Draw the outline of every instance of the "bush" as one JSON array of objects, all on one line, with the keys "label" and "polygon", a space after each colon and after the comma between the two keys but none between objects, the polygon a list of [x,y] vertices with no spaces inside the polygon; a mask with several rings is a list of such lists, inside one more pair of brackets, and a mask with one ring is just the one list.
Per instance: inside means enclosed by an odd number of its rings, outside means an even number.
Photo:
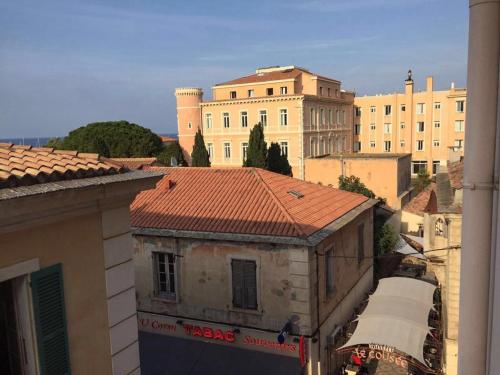
[{"label": "bush", "polygon": [[282,155],[280,147],[278,143],[271,143],[271,144],[267,152],[267,156],[266,169],[270,171],[282,174],[288,176],[292,176],[292,170],[290,165],[287,159],[286,155]]}]

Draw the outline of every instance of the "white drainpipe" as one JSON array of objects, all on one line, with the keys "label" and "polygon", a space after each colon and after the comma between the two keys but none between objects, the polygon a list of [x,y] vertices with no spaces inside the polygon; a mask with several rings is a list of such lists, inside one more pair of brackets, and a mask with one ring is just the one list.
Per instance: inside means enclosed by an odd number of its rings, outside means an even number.
[{"label": "white drainpipe", "polygon": [[497,117],[500,49],[500,0],[470,0],[469,47],[468,59],[466,133],[464,169],[464,182],[460,298],[459,345],[458,372],[463,375],[478,374],[488,374],[493,375],[498,368],[488,371],[489,331],[492,327],[490,321],[490,265],[495,259],[496,246],[492,248],[492,239],[496,230],[492,230],[494,212],[498,207],[493,208],[495,183],[494,179],[495,159],[500,151],[495,152],[496,140],[500,135],[497,131],[498,121]]}]

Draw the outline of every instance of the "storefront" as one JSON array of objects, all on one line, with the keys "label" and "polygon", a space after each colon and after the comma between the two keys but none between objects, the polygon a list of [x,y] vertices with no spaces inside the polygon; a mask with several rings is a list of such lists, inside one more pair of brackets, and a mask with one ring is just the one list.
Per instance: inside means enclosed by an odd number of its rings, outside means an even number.
[{"label": "storefront", "polygon": [[[171,373],[183,374],[188,367],[191,374],[224,374],[229,369],[239,374],[251,374],[259,372],[278,374],[301,374],[305,360],[309,339],[291,335],[284,335],[282,343],[278,342],[278,332],[272,332],[209,322],[143,312],[138,312],[138,322],[140,334],[141,358],[145,355],[144,363],[152,363],[146,358],[159,353],[157,361],[164,362],[170,369]],[[150,369],[151,374],[163,374],[163,372]]]}]

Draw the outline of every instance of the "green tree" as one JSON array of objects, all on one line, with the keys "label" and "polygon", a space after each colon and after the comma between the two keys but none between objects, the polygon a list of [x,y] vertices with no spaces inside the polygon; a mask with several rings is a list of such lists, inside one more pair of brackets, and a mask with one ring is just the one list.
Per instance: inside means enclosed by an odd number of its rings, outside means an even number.
[{"label": "green tree", "polygon": [[375,198],[374,192],[367,188],[364,183],[361,182],[359,177],[352,175],[347,177],[347,176],[340,175],[338,178],[339,184],[339,189],[352,192],[361,194],[366,196],[369,198]]},{"label": "green tree", "polygon": [[286,156],[282,154],[280,146],[278,143],[271,143],[269,148],[267,152],[267,160],[266,169],[270,171],[278,173],[289,176],[292,176],[292,170]]},{"label": "green tree", "polygon": [[192,162],[191,163],[193,167],[210,167],[209,155],[205,145],[203,136],[199,128],[195,136],[195,140],[191,157]]},{"label": "green tree", "polygon": [[63,147],[63,139],[55,137],[56,138],[50,138],[47,142],[43,147],[47,147],[57,149],[62,149]]},{"label": "green tree", "polygon": [[392,226],[388,224],[384,224],[380,227],[375,227],[374,234],[375,255],[381,255],[392,251],[396,244],[398,240],[398,236]]},{"label": "green tree", "polygon": [[417,194],[426,188],[431,182],[430,176],[427,170],[428,169],[420,169],[417,175],[417,177],[413,182],[413,183],[415,190],[414,194]]},{"label": "green tree", "polygon": [[166,166],[172,166],[171,164],[172,158],[175,158],[178,166],[187,166],[183,153],[182,149],[177,141],[167,145],[161,153],[157,155],[157,161]]},{"label": "green tree", "polygon": [[157,155],[162,151],[164,147],[160,137],[148,129],[136,124],[130,123],[126,121],[110,121],[93,123],[83,126],[72,131],[59,143],[55,141],[51,144],[57,145],[57,148],[82,152],[98,153],[105,157],[145,157]]},{"label": "green tree", "polygon": [[250,133],[249,142],[247,152],[247,157],[244,162],[243,166],[248,167],[266,168],[267,150],[267,146],[264,140],[264,136],[263,127],[260,122],[254,126]]}]

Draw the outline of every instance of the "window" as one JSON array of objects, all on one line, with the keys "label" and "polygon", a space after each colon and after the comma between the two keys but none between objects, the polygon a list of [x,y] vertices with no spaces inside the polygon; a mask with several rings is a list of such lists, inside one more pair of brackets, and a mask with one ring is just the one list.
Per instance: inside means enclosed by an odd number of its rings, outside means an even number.
[{"label": "window", "polygon": [[316,122],[315,119],[315,110],[316,109],[312,108],[310,110],[310,120],[311,126],[314,126]]},{"label": "window", "polygon": [[401,130],[402,129],[405,129],[405,124],[403,121],[400,125]]},{"label": "window", "polygon": [[375,141],[370,141],[370,146],[371,148],[375,148],[376,144]]},{"label": "window", "polygon": [[286,126],[288,124],[288,120],[287,109],[280,109],[280,125],[282,126]]},{"label": "window", "polygon": [[190,122],[188,122],[188,128],[191,129],[192,127],[192,123]]},{"label": "window", "polygon": [[386,116],[389,115],[391,115],[392,111],[392,106],[390,105],[384,105],[384,112]]},{"label": "window", "polygon": [[311,144],[310,149],[310,153],[313,157],[317,155],[317,151],[316,146],[317,148],[317,143],[315,139],[313,137],[310,141]]},{"label": "window", "polygon": [[329,98],[331,95],[331,89],[329,88],[327,88],[327,94]]},{"label": "window", "polygon": [[322,107],[320,110],[320,125],[324,125],[325,121],[324,115],[324,111]]},{"label": "window", "polygon": [[423,151],[424,147],[424,140],[418,140],[417,139],[416,144],[417,151]]},{"label": "window", "polygon": [[242,111],[240,114],[241,127],[248,127],[248,113],[246,111]]},{"label": "window", "polygon": [[458,112],[463,113],[464,111],[465,102],[462,100],[458,101],[456,101],[456,112]]},{"label": "window", "polygon": [[230,91],[230,97],[231,99],[235,99],[236,97],[236,91]]},{"label": "window", "polygon": [[232,259],[231,262],[232,284],[232,303],[234,307],[238,308],[256,310],[257,308],[257,293],[256,266],[256,262],[250,260]]},{"label": "window", "polygon": [[455,123],[455,132],[464,132],[464,120],[456,120]]},{"label": "window", "polygon": [[421,171],[424,171],[424,173],[427,169],[427,162],[425,161],[412,161],[412,172],[413,174],[417,174]]},{"label": "window", "polygon": [[439,147],[440,145],[440,140],[433,140],[433,146],[435,147]]},{"label": "window", "polygon": [[325,271],[326,291],[327,295],[331,295],[335,292],[334,283],[334,253],[333,249],[330,249],[325,252]]},{"label": "window", "polygon": [[370,130],[375,130],[376,129],[376,125],[373,123],[371,124],[370,125]]},{"label": "window", "polygon": [[281,153],[282,155],[287,157],[288,159],[288,141],[280,141],[280,145]]},{"label": "window", "polygon": [[223,115],[223,127],[225,128],[229,128],[230,126],[230,121],[229,114],[228,112],[224,112]]},{"label": "window", "polygon": [[323,87],[320,86],[319,90],[320,92],[320,96],[324,95],[323,94]]},{"label": "window", "polygon": [[273,94],[273,88],[267,88],[267,89],[266,91],[268,96],[274,95]]},{"label": "window", "polygon": [[418,123],[417,121],[417,132],[424,132],[425,129],[425,125],[423,121],[419,121]]},{"label": "window", "polygon": [[153,252],[154,265],[155,291],[156,296],[163,298],[175,300],[176,296],[175,264],[175,255],[172,253],[167,253]]},{"label": "window", "polygon": [[355,141],[353,145],[353,148],[354,152],[360,152],[361,150],[361,142],[359,141]]},{"label": "window", "polygon": [[440,163],[440,162],[438,159],[437,161],[433,161],[433,165],[432,172],[434,175],[437,173]]},{"label": "window", "polygon": [[267,111],[265,110],[260,110],[259,113],[260,122],[263,126],[267,126]]},{"label": "window", "polygon": [[439,217],[436,221],[435,226],[435,235],[438,236],[444,236],[445,231],[444,230],[445,225],[444,221],[440,218]]},{"label": "window", "polygon": [[454,143],[454,148],[459,149],[459,150],[463,148],[464,142],[463,140],[455,140]]},{"label": "window", "polygon": [[207,149],[210,161],[214,160],[213,159],[214,154],[213,145],[212,143],[207,143]]},{"label": "window", "polygon": [[400,147],[403,148],[405,147],[405,140],[401,140],[400,143]]},{"label": "window", "polygon": [[392,130],[392,124],[390,123],[384,123],[384,134],[391,134]]},{"label": "window", "polygon": [[207,113],[205,116],[205,120],[206,128],[208,129],[212,128],[212,115],[211,113]]},{"label": "window", "polygon": [[355,116],[359,116],[357,117],[361,116],[361,107],[354,107],[354,109],[355,113],[354,111]]},{"label": "window", "polygon": [[332,111],[330,108],[328,111],[328,122],[330,125],[333,124],[333,118]]},{"label": "window", "polygon": [[224,148],[224,158],[226,159],[230,159],[231,157],[231,146],[230,142],[224,142],[223,146]]},{"label": "window", "polygon": [[417,103],[416,109],[416,113],[419,114],[424,114],[425,112],[425,103]]},{"label": "window", "polygon": [[370,109],[370,111],[371,113],[375,113],[376,111],[376,107],[375,106],[371,106]]},{"label": "window", "polygon": [[384,151],[386,152],[390,152],[391,150],[391,141],[384,141]]},{"label": "window", "polygon": [[434,105],[434,109],[438,109],[437,110],[441,108],[441,103],[439,102],[435,102]]},{"label": "window", "polygon": [[255,94],[253,89],[249,89],[248,92],[248,97],[254,97],[254,93]]},{"label": "window", "polygon": [[440,122],[439,121],[435,121],[434,124],[434,128],[440,128]]},{"label": "window", "polygon": [[340,124],[340,110],[337,109],[336,112],[336,123],[339,124]]},{"label": "window", "polygon": [[354,127],[354,133],[355,135],[359,135],[361,132],[361,125],[359,124],[355,124]]},{"label": "window", "polygon": [[282,95],[286,95],[287,93],[287,88],[285,85],[284,87],[280,87],[280,94]]},{"label": "window", "polygon": [[242,154],[242,160],[243,162],[246,161],[247,157],[248,146],[248,142],[243,142],[242,145],[242,151],[241,156]]},{"label": "window", "polygon": [[401,112],[405,112],[406,108],[405,104],[402,104],[401,107]]},{"label": "window", "polygon": [[361,263],[364,258],[364,223],[358,225],[358,240],[357,253],[358,263]]}]

